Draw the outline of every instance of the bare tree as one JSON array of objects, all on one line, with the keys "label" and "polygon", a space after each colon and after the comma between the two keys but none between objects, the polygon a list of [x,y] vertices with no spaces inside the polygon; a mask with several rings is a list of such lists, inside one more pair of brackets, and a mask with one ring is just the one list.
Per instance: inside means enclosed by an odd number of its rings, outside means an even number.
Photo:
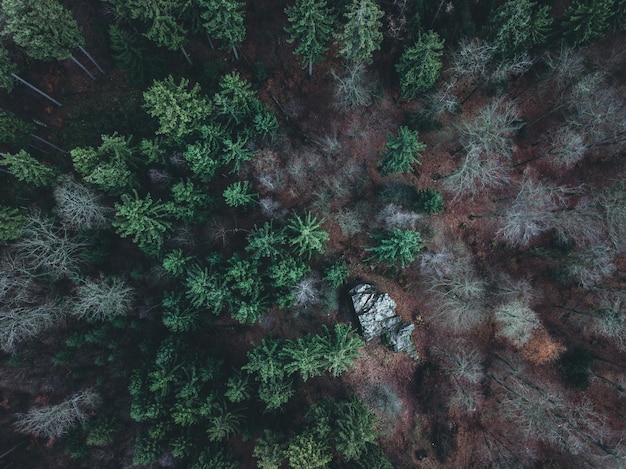
[{"label": "bare tree", "polygon": [[549,147],[546,155],[555,166],[570,169],[583,159],[588,149],[585,143],[583,135],[575,129],[567,125],[560,127],[550,135],[549,142]]},{"label": "bare tree", "polygon": [[542,326],[538,316],[523,300],[515,299],[495,307],[494,316],[497,327],[496,337],[502,337],[511,343],[517,348],[523,347],[528,341],[535,330],[541,328]]},{"label": "bare tree", "polygon": [[101,196],[90,189],[76,182],[69,175],[59,179],[59,183],[55,187],[53,193],[57,205],[56,211],[65,227],[72,230],[95,229],[100,229],[110,226],[114,208],[103,205],[103,200]]},{"label": "bare tree", "polygon": [[92,320],[101,320],[111,319],[117,316],[125,316],[131,311],[135,294],[134,289],[126,284],[125,280],[115,277],[106,277],[95,280],[89,279],[84,280],[77,288],[77,296],[73,300],[70,312],[75,316]]},{"label": "bare tree", "polygon": [[89,417],[89,412],[95,409],[100,401],[98,394],[91,390],[85,390],[71,396],[61,403],[54,405],[39,407],[33,407],[28,412],[16,415],[16,419],[14,426],[18,432],[46,438],[54,438],[59,437],[66,433],[71,427],[78,423],[82,423]]}]

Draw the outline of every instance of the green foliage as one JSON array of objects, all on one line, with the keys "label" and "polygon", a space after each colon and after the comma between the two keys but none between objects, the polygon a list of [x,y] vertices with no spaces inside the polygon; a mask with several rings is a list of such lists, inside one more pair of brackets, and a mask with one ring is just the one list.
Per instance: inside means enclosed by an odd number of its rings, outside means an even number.
[{"label": "green foliage", "polygon": [[163,314],[162,321],[166,328],[175,333],[183,333],[197,330],[199,318],[198,310],[185,305],[181,297],[168,291],[162,298]]},{"label": "green foliage", "polygon": [[345,259],[341,258],[342,259],[338,259],[327,267],[324,271],[324,280],[333,288],[338,288],[345,284],[346,280],[349,276],[350,272],[347,266]]},{"label": "green foliage", "polygon": [[353,0],[348,6],[344,15],[345,23],[337,35],[337,39],[339,43],[339,54],[349,60],[356,62],[364,62],[371,63],[373,52],[379,49],[383,38],[381,30],[382,24],[381,19],[384,13],[374,0]]},{"label": "green foliage", "polygon": [[187,286],[186,295],[194,307],[199,308],[206,308],[215,315],[219,315],[230,300],[231,294],[221,275],[206,268],[202,268],[196,265],[191,267],[187,272],[186,285]]},{"label": "green foliage", "polygon": [[190,0],[128,0],[124,3],[123,10],[129,14],[132,19],[138,19],[149,26],[144,34],[147,38],[153,41],[160,46],[173,50],[179,49],[184,43],[187,32],[178,20],[185,12],[190,3]]},{"label": "green foliage", "polygon": [[162,451],[160,443],[147,434],[140,434],[136,437],[133,455],[133,465],[148,465],[156,462]]},{"label": "green foliage", "polygon": [[281,379],[285,377],[284,361],[284,357],[281,353],[282,347],[281,341],[277,339],[265,338],[262,342],[247,353],[248,363],[242,367],[242,369],[257,377],[262,382],[268,382]]},{"label": "green foliage", "polygon": [[180,139],[198,130],[211,114],[212,108],[210,101],[203,96],[200,87],[196,82],[190,89],[188,80],[183,77],[177,85],[171,75],[162,80],[155,80],[150,88],[143,93],[144,101],[144,106],[149,115],[158,119],[159,123],[159,128],[156,133],[166,135],[176,139]]},{"label": "green foliage", "polygon": [[399,265],[400,268],[404,268],[409,264],[414,261],[416,256],[423,247],[421,235],[418,231],[410,229],[403,230],[403,229],[396,228],[377,235],[371,235],[372,238],[379,242],[377,245],[366,249],[373,254],[369,259],[372,259],[379,263],[383,263]]},{"label": "green foliage", "polygon": [[213,158],[213,150],[212,145],[208,142],[205,141],[189,145],[183,155],[186,161],[190,162],[191,169],[198,178],[204,182],[210,181],[215,175],[221,164],[217,158]]},{"label": "green foliage", "polygon": [[236,47],[244,41],[246,33],[244,22],[245,18],[244,3],[236,0],[195,0],[201,10],[200,15],[202,21],[202,26],[209,37],[222,40],[224,49],[232,49],[238,59]]},{"label": "green foliage", "polygon": [[190,466],[190,469],[238,469],[240,466],[233,458],[229,451],[228,451],[223,448],[217,448],[209,447],[199,456],[195,463]]},{"label": "green foliage", "polygon": [[43,60],[54,59],[61,60],[69,58],[73,49],[79,44],[84,45],[85,41],[71,12],[67,10],[56,0],[39,0],[35,2],[27,0],[2,0],[2,9],[4,24],[3,35],[9,35],[17,45],[25,49],[28,55],[35,59]]},{"label": "green foliage", "polygon": [[0,153],[0,165],[8,168],[9,172],[15,176],[19,180],[33,185],[37,187],[41,187],[49,185],[53,180],[55,173],[54,169],[39,162],[24,150],[20,150],[17,154],[4,153]]},{"label": "green foliage", "polygon": [[17,72],[17,67],[11,60],[9,56],[8,52],[4,47],[0,47],[0,89],[3,89],[10,93],[13,89],[15,84],[14,78],[10,75]]},{"label": "green foliage", "polygon": [[574,0],[565,11],[563,15],[561,26],[564,36],[573,47],[581,46],[589,43],[602,37],[610,26],[610,19],[614,16],[613,4],[613,0],[596,0],[588,1]]},{"label": "green foliage", "polygon": [[246,207],[255,203],[258,197],[256,193],[251,190],[249,181],[236,181],[228,186],[223,192],[223,196],[227,205],[233,207]]},{"label": "green foliage", "polygon": [[300,375],[303,381],[307,381],[308,378],[321,375],[324,367],[324,363],[321,354],[321,350],[319,336],[313,336],[307,335],[307,336],[285,342],[280,352],[285,361],[285,370],[289,375],[297,371]]},{"label": "green foliage", "polygon": [[163,243],[165,233],[171,229],[172,224],[167,218],[170,214],[167,206],[159,201],[153,201],[151,195],[147,194],[143,199],[139,198],[137,191],[134,190],[132,196],[129,194],[122,194],[121,199],[122,203],[115,203],[116,215],[112,223],[118,233],[123,237],[127,237],[132,236],[133,242],[137,243],[142,250],[151,252],[160,250]]},{"label": "green foliage", "polygon": [[248,140],[239,137],[234,141],[228,138],[223,141],[223,153],[222,155],[223,163],[227,165],[233,162],[233,168],[231,172],[238,172],[240,169],[241,163],[252,160],[253,152],[247,148]]},{"label": "green foliage", "polygon": [[340,403],[335,424],[337,427],[335,441],[337,449],[347,460],[358,459],[366,450],[367,444],[373,444],[377,435],[374,427],[377,422],[375,415],[370,412],[361,401],[356,398],[348,402]]},{"label": "green foliage", "polygon": [[181,249],[175,249],[164,256],[162,264],[163,268],[174,277],[179,278],[185,273],[185,268],[189,262],[193,258],[189,256],[184,256]]},{"label": "green foliage", "polygon": [[218,93],[214,96],[214,104],[219,114],[225,118],[228,124],[234,125],[238,125],[253,119],[257,109],[262,108],[250,84],[247,80],[241,78],[238,72],[231,72],[221,78],[219,85],[220,89]]},{"label": "green foliage", "polygon": [[[0,108],[0,143],[15,146],[21,145],[30,133],[32,133],[34,129],[34,125],[23,121],[16,116],[11,112]],[[3,73],[1,48],[0,50],[0,88],[2,88],[2,81],[6,73]],[[7,80],[13,80],[13,78],[8,76]]]},{"label": "green foliage", "polygon": [[588,350],[581,348],[576,348],[562,355],[560,362],[560,368],[565,384],[569,387],[577,389],[584,389],[589,387],[592,373],[590,369],[594,361],[592,354]]},{"label": "green foliage", "polygon": [[294,4],[285,8],[289,23],[284,29],[290,36],[287,40],[288,44],[298,40],[298,45],[294,51],[303,61],[305,65],[309,67],[309,75],[312,75],[312,64],[321,60],[328,51],[330,38],[333,33],[335,20],[331,11],[327,6],[326,0],[296,0]]},{"label": "green foliage", "polygon": [[426,91],[433,87],[439,77],[442,65],[441,58],[443,51],[444,41],[440,39],[437,33],[433,31],[428,31],[427,33],[419,35],[415,44],[404,51],[396,65],[396,70],[400,78],[401,94],[402,98],[407,100],[414,99],[417,95]]},{"label": "green foliage", "polygon": [[250,231],[247,237],[248,243],[245,250],[251,253],[256,259],[267,258],[273,260],[277,259],[283,252],[283,248],[287,239],[282,229],[275,229],[271,222],[265,222],[262,227],[256,227]]},{"label": "green foliage", "polygon": [[237,370],[226,382],[226,387],[225,396],[231,403],[238,403],[246,400],[250,398],[250,393],[248,376],[241,372],[241,370]]},{"label": "green foliage", "polygon": [[510,0],[497,8],[490,19],[489,26],[492,42],[495,47],[496,54],[505,59],[512,59],[528,52],[544,43],[550,30],[552,20],[549,6],[538,6],[536,2],[528,0]]},{"label": "green foliage", "polygon": [[25,220],[23,215],[18,209],[10,207],[0,207],[0,244],[4,244],[8,241],[16,239],[20,236]]},{"label": "green foliage", "polygon": [[259,399],[264,403],[265,408],[265,412],[274,412],[282,409],[284,406],[295,394],[292,381],[287,378],[278,378],[265,381],[260,383],[258,390]]},{"label": "green foliage", "polygon": [[349,368],[353,366],[355,361],[363,355],[360,350],[365,344],[364,342],[349,325],[343,324],[335,324],[334,328],[331,333],[325,325],[323,334],[319,336],[318,346],[320,350],[320,355],[325,369],[335,377],[337,377]]},{"label": "green foliage", "polygon": [[325,219],[319,219],[308,212],[303,220],[297,213],[290,219],[287,225],[287,230],[289,237],[289,243],[297,249],[297,253],[301,256],[306,254],[309,259],[314,252],[323,253],[325,248],[325,244],[329,238],[329,233],[319,228],[324,224]]},{"label": "green foliage", "polygon": [[387,141],[383,156],[379,162],[378,167],[383,176],[395,173],[406,172],[411,172],[413,164],[420,164],[419,159],[421,156],[419,152],[425,149],[426,145],[419,141],[419,135],[418,131],[413,131],[404,126],[400,126],[397,138],[389,133],[387,137]]},{"label": "green foliage", "polygon": [[207,195],[190,180],[185,180],[177,183],[172,186],[171,191],[173,200],[170,204],[170,213],[176,218],[188,223],[206,221],[208,218],[208,213],[214,204],[212,198]]},{"label": "green foliage", "polygon": [[92,147],[73,148],[70,153],[75,169],[84,177],[85,181],[96,185],[105,192],[114,195],[118,195],[131,188],[135,185],[135,177],[129,166],[133,158],[133,151],[130,145],[130,138],[125,137],[114,134],[110,136],[102,135],[102,143],[97,149]]},{"label": "green foliage", "polygon": [[115,63],[131,83],[141,85],[146,83],[156,76],[162,76],[164,68],[164,62],[162,58],[148,50],[144,43],[146,40],[136,35],[126,31],[114,25],[110,25],[108,30],[112,52],[112,56]]},{"label": "green foliage", "polygon": [[117,423],[114,418],[102,417],[101,416],[88,421],[86,425],[87,433],[86,440],[86,444],[90,446],[104,446],[111,443],[114,439],[117,432]]},{"label": "green foliage", "polygon": [[434,189],[428,189],[419,191],[417,195],[417,199],[415,205],[418,209],[431,215],[440,212],[444,209],[444,203],[443,198],[440,192]]},{"label": "green foliage", "polygon": [[205,432],[210,441],[215,442],[223,440],[229,437],[238,431],[241,423],[241,416],[229,411],[224,405],[218,405],[217,410],[212,413],[208,420],[208,425]]},{"label": "green foliage", "polygon": [[321,439],[312,433],[304,433],[293,437],[284,453],[289,465],[294,468],[305,469],[311,469],[326,468],[332,460],[331,448],[325,440]]},{"label": "green foliage", "polygon": [[260,469],[279,469],[284,458],[283,455],[283,451],[282,436],[267,429],[256,440],[253,452],[253,456],[258,459],[257,466]]}]

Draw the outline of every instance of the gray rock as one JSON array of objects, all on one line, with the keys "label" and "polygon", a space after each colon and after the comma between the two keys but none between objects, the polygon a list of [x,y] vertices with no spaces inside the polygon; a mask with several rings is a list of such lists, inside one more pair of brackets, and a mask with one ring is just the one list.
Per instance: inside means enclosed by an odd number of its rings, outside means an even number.
[{"label": "gray rock", "polygon": [[379,292],[372,284],[360,284],[353,288],[350,292],[354,309],[360,324],[363,336],[367,342],[379,336],[394,351],[404,351],[414,358],[418,358],[417,351],[412,341],[413,324],[403,322],[400,316],[396,314],[396,303],[388,294]]}]

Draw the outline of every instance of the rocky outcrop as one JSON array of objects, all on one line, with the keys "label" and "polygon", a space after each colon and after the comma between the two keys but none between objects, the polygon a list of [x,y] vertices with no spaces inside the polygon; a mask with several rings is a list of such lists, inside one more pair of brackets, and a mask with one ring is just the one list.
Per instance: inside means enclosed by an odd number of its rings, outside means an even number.
[{"label": "rocky outcrop", "polygon": [[390,348],[395,352],[403,351],[409,354],[414,359],[418,358],[417,351],[412,341],[413,324],[404,322],[400,316],[396,314],[396,302],[386,293],[381,293],[371,284],[359,284],[350,291],[353,306],[362,330],[363,337],[368,341],[378,337]]}]

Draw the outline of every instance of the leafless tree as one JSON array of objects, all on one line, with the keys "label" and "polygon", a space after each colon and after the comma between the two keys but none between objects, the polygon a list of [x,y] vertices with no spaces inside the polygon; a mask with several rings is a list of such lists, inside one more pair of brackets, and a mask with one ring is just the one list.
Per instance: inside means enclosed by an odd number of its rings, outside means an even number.
[{"label": "leafless tree", "polygon": [[514,299],[497,306],[494,311],[494,317],[497,327],[496,337],[502,337],[511,343],[517,348],[523,347],[528,341],[535,330],[541,328],[542,325],[536,312],[531,309],[528,304],[523,301],[518,299]]},{"label": "leafless tree", "polygon": [[63,225],[69,229],[74,230],[97,229],[109,227],[114,213],[114,208],[105,206],[101,196],[83,185],[78,183],[70,176],[65,176],[60,179],[53,192],[54,197],[57,205],[55,209],[60,218]]},{"label": "leafless tree", "polygon": [[92,320],[102,320],[111,319],[117,316],[125,316],[131,311],[135,294],[134,289],[128,285],[122,279],[115,277],[108,277],[96,279],[85,279],[77,288],[77,295],[73,300],[70,312],[75,316]]}]

